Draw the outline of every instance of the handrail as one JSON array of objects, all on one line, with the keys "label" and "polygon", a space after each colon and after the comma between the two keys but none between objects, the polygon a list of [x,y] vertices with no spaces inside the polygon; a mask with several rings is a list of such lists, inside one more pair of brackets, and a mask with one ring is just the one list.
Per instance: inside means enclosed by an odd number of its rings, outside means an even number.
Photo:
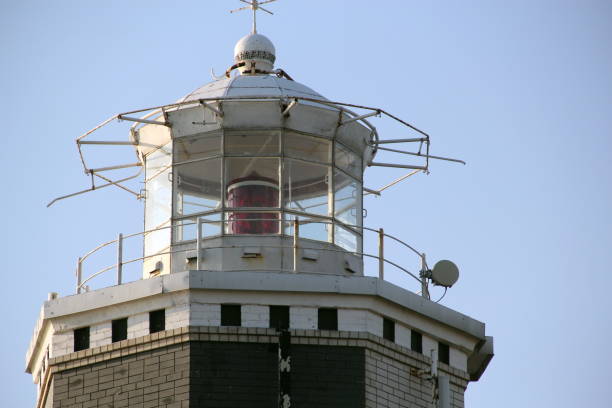
[{"label": "handrail", "polygon": [[[202,224],[223,224],[238,221],[234,220],[206,220],[198,216],[196,222],[186,222],[179,225],[168,225],[140,232],[125,235],[119,234],[118,238],[104,243],[87,252],[84,256],[78,258],[77,265],[77,274],[76,294],[80,293],[84,289],[88,290],[86,283],[110,270],[117,269],[117,284],[122,284],[122,266],[154,257],[192,251],[192,248],[177,250],[175,249],[126,260],[123,259],[123,241],[127,238],[146,235],[157,231],[192,225],[197,225],[196,242],[197,268],[200,269],[200,253],[202,241],[217,238],[217,236],[204,238],[201,236]],[[378,255],[374,255],[360,251],[350,251],[338,248],[319,248],[319,250],[333,252],[341,252],[377,259],[379,263],[379,279],[384,280],[384,264],[390,264],[421,283],[423,296],[428,297],[427,284],[425,280],[398,264],[384,257],[384,237],[387,237],[405,247],[420,257],[422,270],[427,268],[425,254],[419,252],[414,248],[398,238],[379,229],[364,226],[347,224],[339,224],[338,225],[377,233],[379,238]],[[94,273],[83,280],[82,275],[83,262],[93,254],[113,243],[117,243],[117,262]],[[301,219],[297,218],[290,220],[276,220],[280,223],[293,223],[293,242],[291,246],[283,245],[269,245],[260,246],[264,248],[293,249],[293,266],[291,272],[297,272],[298,268],[299,226],[307,224],[335,224],[330,220],[323,220]],[[214,246],[206,249],[215,249],[230,248],[230,246]],[[247,221],[270,221],[270,219],[250,219]]]},{"label": "handrail", "polygon": [[83,261],[89,257],[91,255],[101,249],[113,243],[117,242],[117,240],[112,240],[101,244],[88,252],[80,258],[81,260],[82,261]]}]

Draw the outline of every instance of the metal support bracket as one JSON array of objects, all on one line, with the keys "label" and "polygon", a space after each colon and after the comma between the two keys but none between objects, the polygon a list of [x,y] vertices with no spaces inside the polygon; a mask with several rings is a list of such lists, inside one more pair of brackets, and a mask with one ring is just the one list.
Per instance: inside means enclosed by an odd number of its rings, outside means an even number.
[{"label": "metal support bracket", "polygon": [[92,173],[107,171],[112,170],[122,169],[136,167],[142,166],[143,165],[139,162],[135,162],[137,163],[132,163],[128,164],[111,166],[98,168],[94,169],[89,169],[89,172]]},{"label": "metal support bracket", "polygon": [[135,142],[129,141],[96,141],[80,140],[76,142],[80,145],[121,145],[119,146],[126,145],[139,145]]},{"label": "metal support bracket", "polygon": [[289,116],[289,112],[298,104],[298,100],[299,99],[295,98],[287,105],[287,107],[283,110],[282,115],[285,117]]},{"label": "metal support bracket", "polygon": [[199,102],[203,107],[208,109],[214,112],[217,116],[222,117],[224,116],[223,112],[220,110],[210,105],[203,100],[199,100]]},{"label": "metal support bracket", "polygon": [[375,116],[380,116],[381,112],[380,110],[376,110],[376,111],[366,114],[354,117],[351,118],[344,121],[340,122],[339,126],[341,126],[370,117]]},{"label": "metal support bracket", "polygon": [[408,169],[421,170],[427,170],[427,166],[404,165],[398,164],[388,163],[384,163],[372,162],[368,166],[381,167],[402,168]]},{"label": "metal support bracket", "polygon": [[139,123],[152,124],[170,127],[170,124],[163,122],[145,119],[135,118],[122,115],[118,115],[117,119],[121,121],[122,120],[130,121]]},{"label": "metal support bracket", "polygon": [[372,143],[372,145],[388,144],[397,143],[401,143],[420,142],[424,142],[428,141],[428,138],[407,138],[403,139],[384,140],[380,140]]}]

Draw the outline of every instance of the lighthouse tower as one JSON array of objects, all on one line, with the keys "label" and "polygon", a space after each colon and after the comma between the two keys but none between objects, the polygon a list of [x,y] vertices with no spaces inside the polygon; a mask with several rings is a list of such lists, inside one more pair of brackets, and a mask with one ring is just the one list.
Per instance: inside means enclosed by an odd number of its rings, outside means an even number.
[{"label": "lighthouse tower", "polygon": [[[479,379],[493,355],[493,338],[486,336],[484,324],[429,299],[429,284],[450,287],[458,279],[455,265],[443,260],[430,270],[424,255],[382,229],[363,225],[363,195],[382,193],[363,186],[363,172],[370,166],[407,168],[411,173],[429,170],[429,136],[380,109],[331,101],[275,67],[276,51],[272,41],[254,30],[236,43],[233,65],[218,79],[165,106],[116,115],[104,124],[117,120],[131,124],[128,138],[122,142],[94,140],[94,130],[77,139],[78,146],[102,144],[134,149],[138,163],[94,169],[82,164],[93,179],[104,182],[96,188],[119,186],[145,201],[143,233],[121,235],[77,259],[75,294],[63,297],[52,292],[44,303],[26,358],[26,367],[38,389],[37,407],[445,407],[463,407],[463,395],[469,383]],[[408,157],[424,161],[391,163],[376,161],[387,149],[385,143],[417,144],[423,148]],[[384,141],[370,121],[375,116],[401,122],[411,137]],[[144,189],[135,193],[126,184],[128,178],[113,179],[108,173],[132,167],[144,178]],[[384,248],[394,243],[415,259],[414,265],[401,265],[386,258]],[[386,282],[384,273],[394,269],[404,274],[415,291]],[[104,248],[116,250],[102,269],[89,261]],[[129,257],[124,249],[128,239],[142,241],[143,251],[136,257]],[[115,284],[95,286],[101,276],[111,276]],[[137,279],[128,279],[127,268],[139,267]],[[367,240],[375,242],[373,254],[365,251]],[[254,12],[262,6],[256,1],[250,5]]]}]

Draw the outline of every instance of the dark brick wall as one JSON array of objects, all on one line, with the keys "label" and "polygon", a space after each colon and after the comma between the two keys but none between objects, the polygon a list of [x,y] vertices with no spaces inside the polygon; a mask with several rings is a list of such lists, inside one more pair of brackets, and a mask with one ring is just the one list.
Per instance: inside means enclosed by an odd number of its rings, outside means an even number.
[{"label": "dark brick wall", "polygon": [[84,408],[94,407],[101,408],[118,408],[122,407],[139,408],[165,407],[172,408],[186,407],[189,396],[189,349],[187,343],[155,349],[99,363],[58,372],[54,375],[53,408],[63,407]]},{"label": "dark brick wall", "polygon": [[278,406],[278,349],[276,344],[202,342],[191,342],[191,375],[190,408],[231,408],[270,408]]},{"label": "dark brick wall", "polygon": [[[178,407],[203,408],[272,408],[278,406],[278,348],[276,344],[193,341],[147,351],[86,366],[57,372],[54,376],[53,395],[53,407],[100,408],[115,408],[124,407],[137,408]],[[359,347],[302,345],[291,345],[291,391],[293,408],[312,407],[357,408],[365,406],[365,350]]]},{"label": "dark brick wall", "polygon": [[365,406],[365,349],[358,347],[291,345],[292,362],[291,371],[292,408],[304,408],[308,407],[327,408],[359,408]]}]

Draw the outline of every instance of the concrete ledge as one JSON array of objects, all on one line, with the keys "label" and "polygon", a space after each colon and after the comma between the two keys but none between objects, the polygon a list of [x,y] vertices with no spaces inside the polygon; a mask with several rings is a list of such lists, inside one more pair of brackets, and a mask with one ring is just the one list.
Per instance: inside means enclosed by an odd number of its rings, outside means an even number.
[{"label": "concrete ledge", "polygon": [[441,305],[430,301],[409,291],[375,277],[339,276],[297,273],[257,272],[246,271],[242,272],[186,271],[133,282],[77,295],[60,298],[45,302],[43,310],[44,319],[73,314],[75,310],[83,312],[149,297],[162,293],[168,293],[196,289],[268,292],[321,293],[374,296],[379,297],[477,338],[485,341],[485,324]]}]

